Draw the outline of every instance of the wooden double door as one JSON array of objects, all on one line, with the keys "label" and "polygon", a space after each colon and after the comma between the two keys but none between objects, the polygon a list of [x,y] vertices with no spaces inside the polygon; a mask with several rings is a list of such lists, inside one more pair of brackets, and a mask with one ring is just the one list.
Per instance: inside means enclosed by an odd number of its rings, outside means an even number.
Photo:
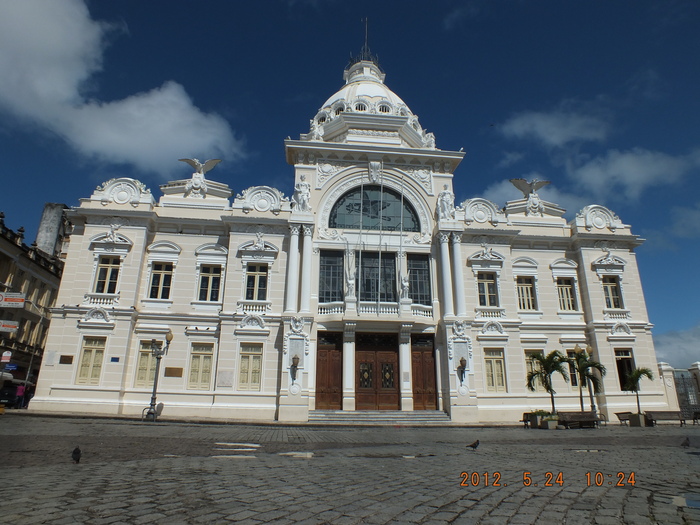
[{"label": "wooden double door", "polygon": [[330,332],[319,332],[318,336],[317,355],[316,396],[316,409],[323,410],[342,410],[342,333]]},{"label": "wooden double door", "polygon": [[[400,410],[400,378],[398,334],[357,333],[355,343],[355,402],[356,410]],[[342,410],[343,334],[339,332],[319,332],[317,352],[316,399],[316,410]],[[414,410],[436,410],[437,403],[436,377],[433,336],[413,336],[411,342]]]},{"label": "wooden double door", "polygon": [[355,397],[357,410],[399,410],[400,406],[398,346],[398,334],[367,334],[357,333],[355,344]]},{"label": "wooden double door", "polygon": [[434,339],[432,335],[413,335],[411,341],[412,374],[414,410],[437,410],[436,368],[434,346]]}]

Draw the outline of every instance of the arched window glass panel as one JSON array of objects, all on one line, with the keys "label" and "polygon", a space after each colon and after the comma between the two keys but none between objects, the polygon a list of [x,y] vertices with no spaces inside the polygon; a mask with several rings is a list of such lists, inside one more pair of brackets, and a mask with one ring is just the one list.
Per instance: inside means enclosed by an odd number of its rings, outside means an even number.
[{"label": "arched window glass panel", "polygon": [[420,232],[420,223],[416,212],[407,200],[394,190],[373,185],[369,185],[351,190],[342,196],[335,204],[330,214],[329,227],[340,229],[353,229],[416,232]]}]

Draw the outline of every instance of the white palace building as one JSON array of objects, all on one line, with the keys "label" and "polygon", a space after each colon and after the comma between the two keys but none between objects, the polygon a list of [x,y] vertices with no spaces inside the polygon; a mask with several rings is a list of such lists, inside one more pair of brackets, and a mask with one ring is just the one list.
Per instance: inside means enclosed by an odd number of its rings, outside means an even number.
[{"label": "white palace building", "polygon": [[[140,416],[150,400],[157,360],[151,351],[153,339],[161,346],[170,332],[173,338],[159,369],[157,400],[164,403],[164,416],[237,420],[305,422],[324,411],[440,411],[459,423],[517,422],[525,411],[551,408],[547,392],[525,388],[531,353],[586,349],[609,370],[595,401],[600,412],[636,411],[636,396],[622,387],[632,367],[654,369],[654,379],[640,382],[643,409],[677,409],[671,366],[658,365],[634,250],[642,242],[611,210],[599,205],[586,206],[568,223],[560,206],[540,199],[536,191],[544,182],[515,180],[524,197],[501,206],[477,196],[455,205],[451,181],[465,153],[442,150],[403,101],[384,84],[385,73],[366,48],[344,71],[345,85],[320,107],[307,134],[285,141],[286,159],[296,172],[292,198],[269,186],[252,186],[234,197],[231,188],[204,175],[217,163],[184,159],[196,169],[191,177],[162,184],[158,201],[141,182],[127,177],[108,180],[68,213],[73,227],[67,249],[63,279],[53,313],[37,389],[30,410]],[[554,376],[557,409],[579,410],[579,386]]]}]

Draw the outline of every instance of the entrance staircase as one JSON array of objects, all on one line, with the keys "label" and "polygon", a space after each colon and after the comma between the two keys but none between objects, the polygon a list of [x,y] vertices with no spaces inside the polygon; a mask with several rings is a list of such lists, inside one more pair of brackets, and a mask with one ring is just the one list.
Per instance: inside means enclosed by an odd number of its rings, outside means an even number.
[{"label": "entrance staircase", "polygon": [[444,412],[435,410],[419,411],[353,411],[331,410],[317,410],[309,412],[309,424],[330,425],[367,426],[443,426],[452,425],[450,417]]}]

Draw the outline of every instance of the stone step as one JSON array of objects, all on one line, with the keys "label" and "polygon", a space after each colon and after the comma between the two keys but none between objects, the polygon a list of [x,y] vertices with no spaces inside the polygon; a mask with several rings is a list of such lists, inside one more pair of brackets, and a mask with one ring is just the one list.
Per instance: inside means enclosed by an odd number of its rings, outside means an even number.
[{"label": "stone step", "polygon": [[309,411],[309,423],[317,424],[358,425],[401,425],[410,426],[447,425],[451,424],[451,419],[446,413],[439,411],[416,411],[412,412],[396,411],[350,411],[328,410]]}]

